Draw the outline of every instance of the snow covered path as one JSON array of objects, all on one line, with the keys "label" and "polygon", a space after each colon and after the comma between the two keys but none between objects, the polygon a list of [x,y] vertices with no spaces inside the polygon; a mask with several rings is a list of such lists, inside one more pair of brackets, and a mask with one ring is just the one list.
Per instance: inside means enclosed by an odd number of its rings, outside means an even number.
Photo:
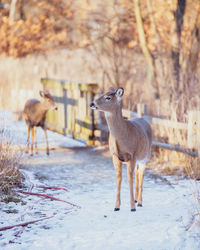
[{"label": "snow covered path", "polygon": [[[78,147],[51,151],[48,157],[43,150],[36,157],[24,156],[22,170],[34,185],[32,192],[47,194],[66,201],[79,205],[81,209],[76,208],[61,202],[30,195],[21,195],[27,203],[25,205],[12,203],[6,204],[0,202],[0,227],[19,224],[24,218],[24,222],[39,219],[44,217],[53,216],[52,218],[29,225],[23,228],[15,228],[0,232],[0,249],[28,250],[43,249],[69,250],[73,249],[82,250],[124,250],[129,249],[140,250],[166,250],[177,249],[193,250],[200,249],[200,242],[198,233],[199,227],[193,225],[190,229],[186,230],[195,209],[195,203],[192,196],[193,190],[191,180],[177,180],[171,177],[162,178],[152,175],[151,171],[147,170],[144,181],[143,201],[143,208],[137,208],[136,213],[130,212],[129,199],[129,193],[126,170],[124,165],[121,197],[122,201],[121,210],[117,212],[113,212],[115,201],[115,192],[116,188],[115,173],[112,163],[111,158],[103,156],[100,151],[95,151],[90,148]],[[38,186],[50,186],[68,188],[70,192],[63,190],[43,190]],[[51,141],[56,137],[52,135]],[[65,138],[61,140],[69,140]]]}]

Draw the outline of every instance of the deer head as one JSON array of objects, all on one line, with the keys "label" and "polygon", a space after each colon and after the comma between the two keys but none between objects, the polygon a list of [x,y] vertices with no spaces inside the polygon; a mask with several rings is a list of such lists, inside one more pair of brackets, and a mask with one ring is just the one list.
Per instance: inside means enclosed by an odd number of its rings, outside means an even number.
[{"label": "deer head", "polygon": [[90,107],[93,109],[98,109],[99,111],[108,112],[112,112],[117,109],[122,107],[122,97],[124,92],[123,88],[119,88],[116,90],[112,88],[110,88],[110,90],[105,94],[101,96],[90,104]]},{"label": "deer head", "polygon": [[55,103],[54,102],[53,98],[50,93],[46,90],[42,91],[39,92],[41,97],[43,97],[44,101],[43,100],[43,105],[44,105],[46,110],[52,109],[53,110],[57,110],[57,107]]}]

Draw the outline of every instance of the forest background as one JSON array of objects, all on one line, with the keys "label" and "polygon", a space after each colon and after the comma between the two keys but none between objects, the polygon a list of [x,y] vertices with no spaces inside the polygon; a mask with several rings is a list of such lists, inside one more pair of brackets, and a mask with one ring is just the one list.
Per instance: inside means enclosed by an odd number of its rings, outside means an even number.
[{"label": "forest background", "polygon": [[41,77],[57,78],[77,82],[94,82],[99,84],[99,91],[107,90],[110,86],[117,87],[124,87],[126,96],[124,104],[127,109],[135,110],[137,103],[147,103],[150,115],[160,115],[173,120],[187,122],[187,115],[189,110],[198,109],[200,102],[199,96],[200,90],[200,84],[198,80],[200,75],[200,0],[168,0],[164,1],[154,0],[33,0],[0,0],[0,35],[1,39],[0,46],[0,109],[7,109],[15,111],[22,111],[25,100],[30,97],[38,97],[41,86],[40,81]]}]

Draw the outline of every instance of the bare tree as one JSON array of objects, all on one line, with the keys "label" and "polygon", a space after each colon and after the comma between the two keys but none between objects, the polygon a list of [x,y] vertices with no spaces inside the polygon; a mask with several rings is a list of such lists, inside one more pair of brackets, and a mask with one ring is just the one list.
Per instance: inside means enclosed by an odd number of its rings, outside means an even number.
[{"label": "bare tree", "polygon": [[148,81],[151,83],[154,78],[155,72],[154,68],[154,64],[152,56],[150,51],[148,48],[145,34],[143,24],[139,3],[139,0],[134,0],[134,9],[136,18],[138,34],[140,43],[140,46],[145,57],[147,62],[148,68]]},{"label": "bare tree", "polygon": [[90,41],[90,46],[88,46],[88,49],[96,59],[100,68],[102,72],[102,83],[104,84],[107,82],[115,87],[123,86],[130,80],[132,76],[132,72],[133,62],[130,47],[129,49],[128,44],[132,39],[133,29],[133,20],[130,20],[122,10],[120,13],[119,9],[115,5],[115,0],[112,3],[112,8],[108,10],[105,4],[100,5],[102,6],[98,6],[98,10],[92,11],[88,14],[87,19],[85,25],[85,34]]},{"label": "bare tree", "polygon": [[13,23],[15,19],[17,3],[19,0],[12,0],[10,6],[9,20],[11,24]]},{"label": "bare tree", "polygon": [[11,0],[10,6],[9,19],[10,24],[11,24],[15,21],[20,19],[24,19],[25,18],[24,13],[24,8],[25,4],[24,0]]}]

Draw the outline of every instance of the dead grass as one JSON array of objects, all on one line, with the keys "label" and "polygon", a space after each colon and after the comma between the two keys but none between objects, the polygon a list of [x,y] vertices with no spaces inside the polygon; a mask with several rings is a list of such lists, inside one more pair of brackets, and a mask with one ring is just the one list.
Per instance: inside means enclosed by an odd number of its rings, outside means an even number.
[{"label": "dead grass", "polygon": [[200,181],[200,159],[196,157],[197,158],[188,157],[186,163],[186,167],[185,165],[184,171],[185,175],[196,181]]},{"label": "dead grass", "polygon": [[185,166],[185,161],[187,157],[186,155],[180,152],[172,151],[166,149],[160,148],[155,148],[152,159],[149,163],[150,168],[154,170],[156,172],[162,175],[175,175],[185,177],[185,173],[184,169],[186,165]]},{"label": "dead grass", "polygon": [[200,181],[200,158],[187,155],[181,152],[178,152],[160,148],[156,148],[153,153],[153,156],[151,161],[148,165],[155,170],[157,172],[161,174],[168,175],[180,175],[184,177],[185,178],[189,178],[198,181]]},{"label": "dead grass", "polygon": [[0,201],[8,202],[13,201],[13,202],[17,202],[20,200],[13,190],[12,189],[13,187],[17,187],[21,185],[22,185],[23,176],[22,175],[19,170],[20,162],[22,154],[22,152],[14,150],[11,146],[13,146],[12,145],[8,138],[5,137],[3,133],[1,133],[0,136]]},{"label": "dead grass", "polygon": [[149,166],[154,172],[162,177],[162,175],[175,175],[178,177],[183,178],[187,178],[191,180],[191,184],[190,189],[193,195],[192,194],[192,199],[194,199],[195,213],[191,215],[191,220],[187,226],[185,231],[188,231],[194,224],[199,226],[200,224],[200,182],[199,184],[200,178],[200,158],[196,157],[192,157],[179,152],[171,151],[164,149],[158,149],[154,153],[152,160],[149,164]]},{"label": "dead grass", "polygon": [[197,225],[198,228],[200,225],[200,182],[199,184],[200,178],[200,159],[196,157],[197,158],[188,158],[187,163],[186,161],[186,166],[184,169],[184,171],[185,175],[189,177],[194,182],[191,182],[191,187],[190,187],[192,191],[193,197],[195,201],[195,213],[192,215],[191,220],[188,225],[186,229],[187,232],[193,225]]}]

